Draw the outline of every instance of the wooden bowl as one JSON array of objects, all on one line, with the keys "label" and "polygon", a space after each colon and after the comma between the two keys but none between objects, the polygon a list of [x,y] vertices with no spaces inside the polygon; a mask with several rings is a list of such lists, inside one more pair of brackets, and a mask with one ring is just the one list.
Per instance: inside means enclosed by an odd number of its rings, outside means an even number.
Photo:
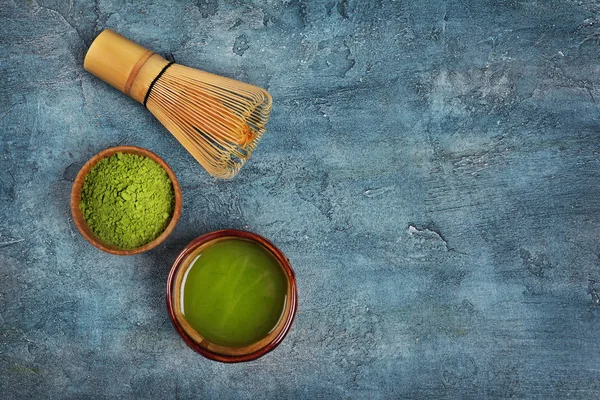
[{"label": "wooden bowl", "polygon": [[[244,362],[256,359],[266,354],[278,346],[285,337],[290,329],[296,314],[298,300],[297,295],[297,288],[295,276],[289,261],[281,251],[273,244],[262,236],[250,232],[235,230],[221,230],[200,236],[188,244],[179,255],[172,266],[167,283],[167,308],[174,327],[189,347],[209,359],[227,363]],[[286,276],[288,285],[286,297],[286,302],[282,315],[274,329],[264,338],[258,342],[242,348],[226,347],[213,344],[194,331],[191,335],[188,329],[183,325],[190,325],[178,319],[174,305],[175,299],[176,285],[182,283],[177,278],[179,271],[183,268],[187,268],[193,260],[199,249],[224,238],[241,238],[252,241],[262,246],[275,257]]]},{"label": "wooden bowl", "polygon": [[[130,255],[142,253],[155,247],[165,240],[174,229],[181,214],[182,202],[182,196],[179,184],[171,168],[167,165],[165,161],[151,151],[139,147],[131,146],[116,146],[104,150],[89,159],[79,172],[73,184],[71,195],[71,210],[74,223],[83,237],[93,245],[99,249],[112,254],[121,255]],[[80,209],[81,193],[85,178],[92,168],[101,160],[117,153],[124,153],[133,154],[150,158],[161,166],[167,173],[172,183],[174,191],[175,201],[173,214],[169,223],[161,234],[157,238],[143,246],[132,249],[121,249],[97,237],[89,227]]]}]

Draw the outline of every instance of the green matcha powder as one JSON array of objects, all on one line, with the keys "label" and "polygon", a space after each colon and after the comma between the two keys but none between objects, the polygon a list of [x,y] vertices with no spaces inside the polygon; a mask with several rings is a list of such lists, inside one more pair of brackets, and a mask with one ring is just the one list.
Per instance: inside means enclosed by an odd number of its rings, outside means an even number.
[{"label": "green matcha powder", "polygon": [[149,158],[132,154],[117,153],[98,162],[90,171],[85,179],[82,190],[80,207],[91,230],[101,239],[121,249],[133,249],[144,245],[155,239],[163,232],[171,218],[174,207],[174,192],[171,180],[165,170],[158,164]]}]

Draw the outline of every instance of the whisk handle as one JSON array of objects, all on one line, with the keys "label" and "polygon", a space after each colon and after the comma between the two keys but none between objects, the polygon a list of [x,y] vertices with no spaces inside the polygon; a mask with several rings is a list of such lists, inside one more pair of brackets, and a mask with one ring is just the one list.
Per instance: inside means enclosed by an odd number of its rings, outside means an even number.
[{"label": "whisk handle", "polygon": [[98,35],[91,45],[84,59],[84,69],[139,102],[143,104],[152,84],[169,62],[159,55],[107,28]]}]

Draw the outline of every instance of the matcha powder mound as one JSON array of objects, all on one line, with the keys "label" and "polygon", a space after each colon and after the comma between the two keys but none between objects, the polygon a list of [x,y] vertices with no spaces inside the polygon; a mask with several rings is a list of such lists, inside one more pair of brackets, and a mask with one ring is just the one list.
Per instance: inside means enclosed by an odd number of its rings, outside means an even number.
[{"label": "matcha powder mound", "polygon": [[163,232],[171,218],[174,207],[174,192],[171,180],[165,170],[158,164],[149,158],[132,154],[117,153],[98,162],[90,171],[85,179],[82,190],[80,208],[91,230],[101,239],[121,249],[133,249],[144,245],[155,239]]}]

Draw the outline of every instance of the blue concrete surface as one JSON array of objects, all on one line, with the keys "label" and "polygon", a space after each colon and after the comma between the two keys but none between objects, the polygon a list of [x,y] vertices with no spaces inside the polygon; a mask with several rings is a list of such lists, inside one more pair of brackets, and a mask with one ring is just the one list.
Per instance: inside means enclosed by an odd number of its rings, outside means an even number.
[{"label": "blue concrete surface", "polygon": [[[600,6],[593,0],[301,1],[117,1],[1,0],[0,15],[0,399],[205,398],[367,398],[371,399],[600,398],[600,107]],[[208,361],[187,348],[171,326],[165,307],[165,282],[170,265],[185,244],[198,235],[221,228],[246,228],[271,238],[289,257],[297,274],[301,302],[296,322],[282,346],[260,360],[234,366]],[[144,108],[82,70],[83,55],[95,35],[107,26],[161,53],[171,53],[178,62],[266,87],[275,99],[268,133],[240,175],[233,181],[214,181]],[[100,252],[87,243],[75,229],[69,213],[69,193],[77,169],[94,153],[117,144],[141,145],[161,155],[173,168],[183,188],[183,214],[175,232],[162,246],[146,254],[124,258]]]}]

